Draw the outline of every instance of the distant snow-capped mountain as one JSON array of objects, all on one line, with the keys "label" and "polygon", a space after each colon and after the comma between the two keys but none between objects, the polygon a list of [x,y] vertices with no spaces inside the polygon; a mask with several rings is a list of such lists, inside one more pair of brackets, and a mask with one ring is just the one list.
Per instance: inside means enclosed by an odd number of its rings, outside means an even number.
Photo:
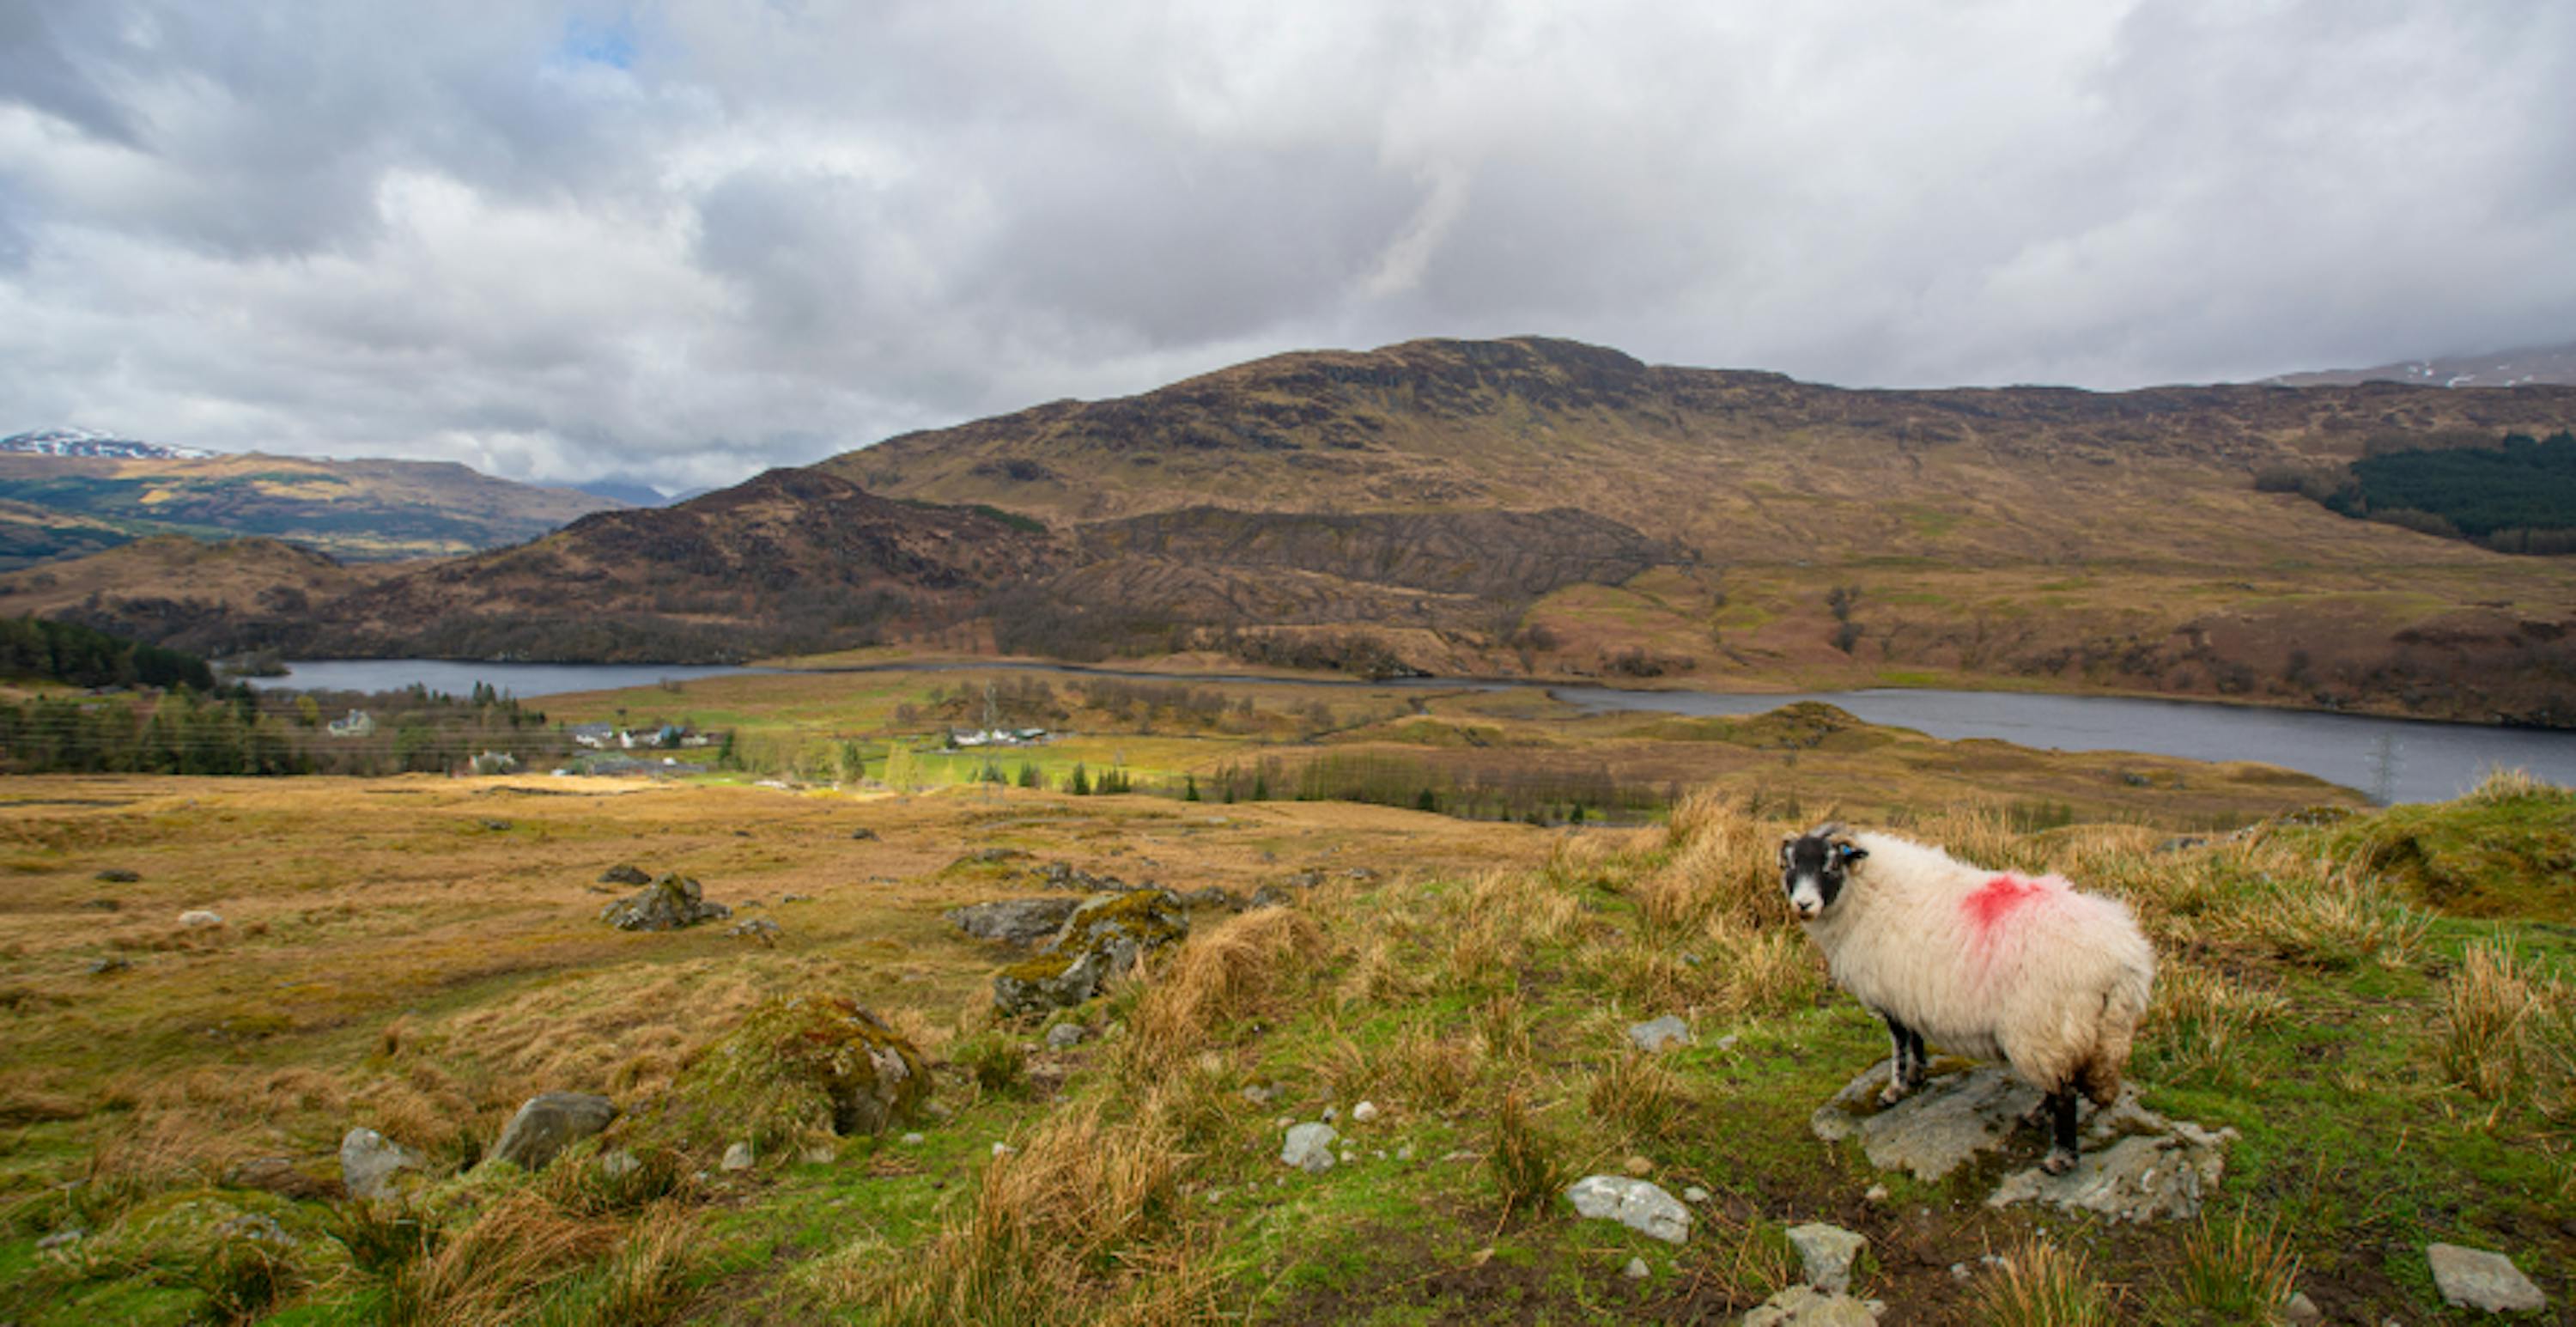
[{"label": "distant snow-capped mountain", "polygon": [[0,437],[0,453],[7,453],[127,459],[204,459],[217,454],[208,450],[151,443],[78,428],[54,428]]}]

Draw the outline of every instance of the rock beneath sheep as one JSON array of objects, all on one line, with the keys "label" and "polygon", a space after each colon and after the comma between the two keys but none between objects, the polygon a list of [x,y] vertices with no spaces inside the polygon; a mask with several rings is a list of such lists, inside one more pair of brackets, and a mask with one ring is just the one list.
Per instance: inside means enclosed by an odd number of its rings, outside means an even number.
[{"label": "rock beneath sheep", "polygon": [[1627,1036],[1638,1049],[1650,1053],[1659,1053],[1667,1049],[1690,1045],[1692,1040],[1686,1024],[1678,1015],[1667,1015],[1652,1020],[1632,1025],[1627,1030]]},{"label": "rock beneath sheep", "polygon": [[1936,1182],[1977,1156],[2000,1146],[2042,1096],[2000,1065],[1979,1065],[1965,1072],[1937,1076],[1896,1105],[1870,1113],[1893,1067],[1883,1060],[1857,1077],[1814,1113],[1810,1125],[1818,1138],[1834,1142],[1857,1135],[1870,1162],[1881,1169],[1904,1169],[1926,1182]]},{"label": "rock beneath sheep", "polygon": [[2439,1291],[2448,1304],[2475,1308],[2491,1313],[2525,1312],[2545,1308],[2548,1299],[2526,1275],[2501,1253],[2435,1242],[2427,1247],[2427,1256]]},{"label": "rock beneath sheep", "polygon": [[1297,1124],[1287,1130],[1279,1160],[1283,1163],[1302,1170],[1309,1174],[1323,1174],[1334,1167],[1336,1159],[1332,1146],[1337,1136],[1331,1125],[1320,1123]]},{"label": "rock beneath sheep", "polygon": [[208,909],[190,909],[178,915],[178,923],[182,926],[194,929],[213,928],[225,925],[225,920],[220,914]]},{"label": "rock beneath sheep", "polygon": [[[2232,1128],[2211,1131],[2188,1121],[2173,1121],[2137,1106],[2130,1096],[2097,1115],[2088,1131],[2088,1145],[2067,1173],[2053,1176],[2036,1167],[2008,1176],[1988,1200],[1988,1207],[2000,1208],[2021,1201],[2043,1201],[2070,1211],[2088,1211],[2119,1220],[2185,1219],[2198,1215],[2205,1195],[2213,1192],[2224,1169],[2224,1148],[2238,1136]],[[2115,1132],[2139,1130],[2105,1147]]]},{"label": "rock beneath sheep", "polygon": [[1878,1320],[1867,1304],[1846,1294],[1820,1292],[1808,1286],[1796,1286],[1778,1293],[1748,1313],[1742,1320],[1745,1327],[1870,1327]]},{"label": "rock beneath sheep", "polygon": [[491,1160],[508,1161],[530,1171],[540,1170],[567,1145],[603,1131],[618,1114],[618,1108],[605,1096],[552,1090],[528,1099],[508,1122],[491,1152]]},{"label": "rock beneath sheep", "polygon": [[1805,1280],[1811,1286],[1831,1294],[1840,1294],[1849,1290],[1852,1268],[1859,1254],[1869,1246],[1869,1240],[1865,1236],[1825,1223],[1810,1223],[1790,1228],[1785,1234],[1801,1258]]},{"label": "rock beneath sheep", "polygon": [[418,1171],[423,1163],[419,1155],[391,1141],[371,1128],[354,1128],[345,1136],[339,1152],[343,1186],[352,1198],[367,1200],[387,1196],[393,1189],[396,1178],[402,1170]]},{"label": "rock beneath sheep", "polygon": [[1650,1181],[1623,1176],[1595,1175],[1579,1179],[1565,1193],[1580,1215],[1589,1219],[1609,1219],[1656,1239],[1678,1244],[1687,1240],[1693,1219],[1681,1202]]}]

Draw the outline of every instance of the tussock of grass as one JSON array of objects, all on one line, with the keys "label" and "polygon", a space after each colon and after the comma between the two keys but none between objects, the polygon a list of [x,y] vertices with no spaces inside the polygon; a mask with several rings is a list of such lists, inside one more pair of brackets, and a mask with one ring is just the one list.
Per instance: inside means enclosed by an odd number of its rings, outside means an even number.
[{"label": "tussock of grass", "polygon": [[2446,987],[2443,1025],[2433,1051],[2444,1078],[2487,1100],[2500,1100],[2528,1083],[2526,1066],[2535,1033],[2559,1001],[2559,992],[2535,975],[2508,941],[2476,942],[2466,948],[2459,973]]},{"label": "tussock of grass", "polygon": [[479,1327],[516,1321],[539,1292],[579,1272],[618,1244],[618,1223],[566,1213],[531,1190],[505,1192],[472,1221],[451,1232],[430,1255],[397,1269],[388,1280],[387,1319],[401,1326]]},{"label": "tussock of grass", "polygon": [[1642,1053],[1623,1053],[1594,1073],[1586,1090],[1586,1103],[1593,1117],[1616,1122],[1634,1140],[1663,1140],[1684,1125],[1694,1097],[1682,1078],[1653,1057]]},{"label": "tussock of grass", "polygon": [[2240,1065],[2238,1054],[2246,1037],[2283,1016],[2289,1007],[2286,998],[2199,963],[2181,959],[2167,961],[2157,975],[2150,1008],[2139,1037],[2145,1057],[2157,1075],[2174,1082],[2200,1077],[2222,1077]]},{"label": "tussock of grass", "polygon": [[1193,936],[1155,969],[1135,1008],[1127,1051],[1130,1066],[1166,1066],[1202,1046],[1221,1025],[1250,1011],[1266,993],[1319,951],[1322,930],[1311,916],[1287,908],[1262,908],[1236,915]]},{"label": "tussock of grass", "polygon": [[2003,1263],[1984,1276],[1975,1297],[1981,1321],[1996,1327],[2112,1327],[2118,1320],[2101,1285],[2093,1279],[2085,1253],[2035,1239],[2006,1255]]},{"label": "tussock of grass", "polygon": [[2227,1323],[2265,1324],[2275,1322],[2295,1292],[2301,1262],[2276,1217],[2257,1226],[2241,1206],[2236,1216],[2214,1225],[2206,1211],[2184,1243],[2178,1275],[2182,1298],[2199,1314]]},{"label": "tussock of grass", "polygon": [[1494,1183],[1506,1220],[1543,1215],[1572,1178],[1573,1164],[1563,1143],[1539,1126],[1520,1091],[1506,1092],[1494,1114],[1486,1166]]},{"label": "tussock of grass", "polygon": [[826,1295],[896,1324],[963,1324],[1082,1321],[1140,1288],[1149,1296],[1174,1292],[1147,1285],[1128,1269],[1166,1233],[1177,1201],[1176,1177],[1183,1157],[1169,1134],[1147,1122],[1112,1124],[1091,1104],[1066,1109],[1009,1155],[998,1157],[985,1169],[972,1195],[942,1221],[937,1234],[915,1255],[882,1257],[867,1247],[851,1249]]}]

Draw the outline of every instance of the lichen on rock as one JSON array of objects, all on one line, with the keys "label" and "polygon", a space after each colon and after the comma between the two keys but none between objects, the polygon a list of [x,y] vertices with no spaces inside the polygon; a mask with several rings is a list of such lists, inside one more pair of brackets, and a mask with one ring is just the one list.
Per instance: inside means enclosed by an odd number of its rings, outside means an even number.
[{"label": "lichen on rock", "polygon": [[1094,896],[1076,908],[1038,956],[1002,969],[993,980],[996,1010],[1010,1017],[1037,1014],[1082,1003],[1096,995],[1108,981],[1132,969],[1144,954],[1186,938],[1190,924],[1179,900],[1166,890],[1151,889]]},{"label": "lichen on rock", "polygon": [[927,1059],[909,1041],[872,1012],[844,997],[804,994],[769,999],[752,1010],[739,1027],[710,1046],[684,1068],[661,1115],[697,1142],[751,1141],[761,1154],[789,1154],[783,1145],[802,1137],[874,1135],[896,1122],[914,1120],[928,1102],[932,1086]]}]

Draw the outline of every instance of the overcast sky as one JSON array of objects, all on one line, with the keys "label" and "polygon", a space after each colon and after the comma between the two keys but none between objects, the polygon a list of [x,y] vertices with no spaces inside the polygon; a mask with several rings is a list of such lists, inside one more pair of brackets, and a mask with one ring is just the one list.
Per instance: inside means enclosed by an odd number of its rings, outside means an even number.
[{"label": "overcast sky", "polygon": [[1657,363],[1765,368],[1856,386],[2050,381],[2102,387],[2235,378],[2576,338],[2576,4],[2312,0],[1488,4],[1420,0],[862,5],[800,0],[680,0],[638,4],[0,0],[0,432],[69,423],[220,449],[453,458],[514,478],[701,485],[1059,396],[1111,397],[1277,350],[1536,332],[1610,344]]}]

